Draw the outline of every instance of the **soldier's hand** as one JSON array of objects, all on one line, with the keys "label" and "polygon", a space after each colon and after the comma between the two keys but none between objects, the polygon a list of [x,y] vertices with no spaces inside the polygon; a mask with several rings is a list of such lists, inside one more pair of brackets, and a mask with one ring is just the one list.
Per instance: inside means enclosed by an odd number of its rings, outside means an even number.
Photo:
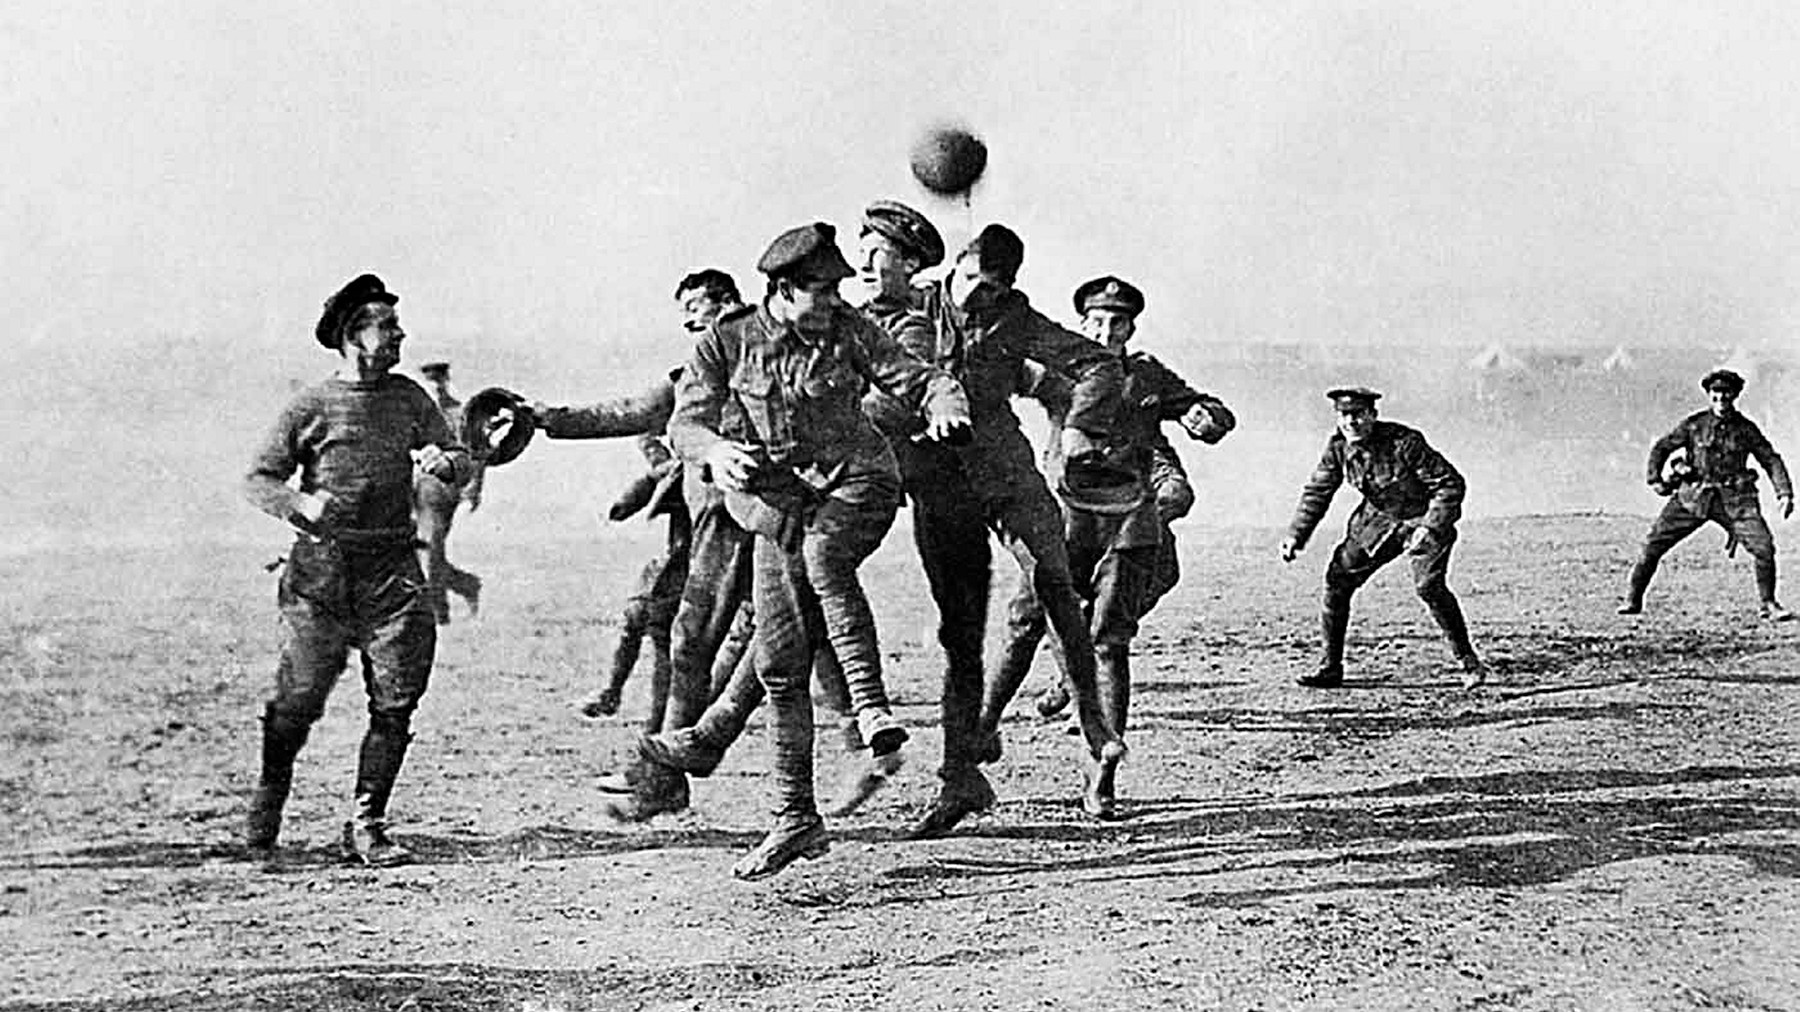
[{"label": "soldier's hand", "polygon": [[1670,487],[1660,480],[1650,480],[1647,484],[1650,489],[1658,496],[1668,496],[1671,492]]},{"label": "soldier's hand", "polygon": [[534,400],[527,403],[526,408],[528,421],[535,426],[541,427],[543,421],[552,409],[547,403],[540,400]]},{"label": "soldier's hand", "polygon": [[1407,537],[1406,550],[1409,554],[1418,555],[1429,554],[1437,545],[1437,538],[1433,531],[1429,528],[1421,526],[1414,529]]},{"label": "soldier's hand", "polygon": [[954,446],[965,445],[972,440],[973,434],[971,422],[965,415],[935,415],[928,419],[925,436],[932,441]]},{"label": "soldier's hand", "polygon": [[455,462],[439,445],[429,444],[413,453],[414,464],[418,469],[442,481],[451,482],[455,477]]},{"label": "soldier's hand", "polygon": [[1301,549],[1295,538],[1290,536],[1282,540],[1279,547],[1280,557],[1284,563],[1291,563],[1300,553]]},{"label": "soldier's hand", "polygon": [[713,481],[721,487],[733,491],[747,491],[751,480],[760,466],[760,458],[749,445],[727,441],[723,441],[707,454],[706,463],[711,473]]},{"label": "soldier's hand", "polygon": [[301,493],[296,507],[294,521],[295,525],[308,533],[329,534],[335,525],[337,518],[337,500],[327,490],[319,489],[309,493]]},{"label": "soldier's hand", "polygon": [[1779,505],[1781,517],[1785,520],[1791,517],[1794,509],[1794,495],[1778,495],[1777,500]]}]

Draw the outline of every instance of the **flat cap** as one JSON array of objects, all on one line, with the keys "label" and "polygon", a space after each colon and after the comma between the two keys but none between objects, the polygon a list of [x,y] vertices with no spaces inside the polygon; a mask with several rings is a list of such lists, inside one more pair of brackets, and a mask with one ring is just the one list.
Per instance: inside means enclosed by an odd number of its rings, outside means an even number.
[{"label": "flat cap", "polygon": [[1110,309],[1127,313],[1134,317],[1144,310],[1145,299],[1140,289],[1128,282],[1113,276],[1104,276],[1087,281],[1076,289],[1073,296],[1074,308],[1079,315],[1094,309]]},{"label": "flat cap", "polygon": [[855,274],[836,243],[836,229],[826,222],[815,222],[791,229],[776,237],[757,263],[757,269],[772,278],[816,281],[845,279]]},{"label": "flat cap", "polygon": [[1024,248],[1022,240],[1015,232],[1003,225],[995,223],[986,225],[969,243],[964,253],[975,257],[980,270],[985,273],[992,273],[1010,279],[1015,278],[1023,260]]},{"label": "flat cap", "polygon": [[372,303],[396,305],[400,297],[388,291],[380,278],[370,273],[365,273],[351,280],[324,302],[321,316],[315,328],[315,337],[322,346],[335,350],[342,347],[342,327],[359,308]]},{"label": "flat cap", "polygon": [[895,201],[879,200],[870,204],[863,215],[862,234],[874,232],[883,236],[902,250],[919,258],[922,268],[930,268],[943,262],[946,251],[942,236],[935,227],[923,214],[904,204]]},{"label": "flat cap", "polygon": [[1372,406],[1382,397],[1382,393],[1361,386],[1335,388],[1326,392],[1326,397],[1334,402],[1339,410],[1358,405]]},{"label": "flat cap", "polygon": [[1707,374],[1701,381],[1701,388],[1709,392],[1715,388],[1728,391],[1734,394],[1741,393],[1745,386],[1745,381],[1741,375],[1734,371],[1727,369],[1715,369]]}]

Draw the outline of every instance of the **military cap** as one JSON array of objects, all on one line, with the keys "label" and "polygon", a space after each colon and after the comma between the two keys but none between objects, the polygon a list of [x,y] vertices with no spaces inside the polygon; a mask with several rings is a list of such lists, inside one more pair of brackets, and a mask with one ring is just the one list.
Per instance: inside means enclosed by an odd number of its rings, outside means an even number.
[{"label": "military cap", "polygon": [[897,201],[879,200],[870,204],[864,214],[862,234],[874,232],[883,236],[906,252],[918,257],[923,268],[929,268],[942,263],[946,252],[942,237],[933,224],[921,213]]},{"label": "military cap", "polygon": [[1092,309],[1104,308],[1125,312],[1134,317],[1144,310],[1145,299],[1140,289],[1128,282],[1113,276],[1105,276],[1085,282],[1076,289],[1073,296],[1074,307],[1078,314],[1084,314]]},{"label": "military cap", "polygon": [[1383,394],[1366,387],[1355,386],[1353,387],[1340,387],[1329,390],[1326,395],[1340,411],[1358,405],[1373,407]]},{"label": "military cap", "polygon": [[975,238],[970,241],[964,253],[976,257],[981,272],[999,275],[1009,279],[1015,278],[1023,260],[1024,250],[1022,239],[1006,226],[995,223],[985,226]]},{"label": "military cap", "polygon": [[835,242],[835,227],[825,222],[815,222],[785,231],[774,240],[758,261],[757,269],[772,278],[815,280],[842,280],[855,274]]},{"label": "military cap", "polygon": [[448,376],[450,369],[450,364],[445,361],[431,361],[420,365],[420,373],[426,377]]},{"label": "military cap", "polygon": [[372,303],[381,303],[391,306],[397,304],[399,297],[388,291],[380,278],[372,274],[365,273],[351,280],[324,302],[321,316],[315,328],[315,337],[322,346],[335,350],[342,347],[342,328],[359,308]]},{"label": "military cap", "polygon": [[1715,369],[1707,374],[1701,381],[1701,388],[1709,392],[1716,388],[1727,391],[1735,395],[1741,393],[1745,386],[1745,381],[1742,376],[1734,371],[1726,369]]}]

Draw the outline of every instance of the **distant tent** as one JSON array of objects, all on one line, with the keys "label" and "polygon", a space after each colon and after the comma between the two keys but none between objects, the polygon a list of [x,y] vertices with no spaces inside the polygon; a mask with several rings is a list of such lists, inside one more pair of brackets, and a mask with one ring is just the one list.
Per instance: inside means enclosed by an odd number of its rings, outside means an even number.
[{"label": "distant tent", "polygon": [[1621,344],[1614,349],[1600,364],[1600,369],[1605,372],[1613,373],[1630,371],[1635,369],[1637,365],[1635,357]]},{"label": "distant tent", "polygon": [[1524,359],[1508,350],[1503,345],[1496,343],[1488,347],[1469,360],[1467,364],[1470,369],[1480,372],[1524,372],[1528,367]]}]

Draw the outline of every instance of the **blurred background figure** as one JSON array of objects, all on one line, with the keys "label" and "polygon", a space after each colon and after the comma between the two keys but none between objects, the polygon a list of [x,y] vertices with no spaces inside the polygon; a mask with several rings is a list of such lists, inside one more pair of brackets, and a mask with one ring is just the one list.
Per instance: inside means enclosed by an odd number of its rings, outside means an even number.
[{"label": "blurred background figure", "polygon": [[[414,509],[421,563],[426,577],[429,599],[438,624],[451,622],[448,595],[453,592],[466,601],[472,617],[479,612],[482,581],[478,576],[454,565],[447,559],[447,543],[456,511],[465,500],[471,513],[480,506],[485,469],[476,462],[471,478],[460,487],[445,482],[423,470],[416,472],[414,484]],[[450,363],[443,361],[423,363],[420,370],[430,387],[433,399],[452,433],[460,434],[462,430],[462,402],[451,392]]]}]

